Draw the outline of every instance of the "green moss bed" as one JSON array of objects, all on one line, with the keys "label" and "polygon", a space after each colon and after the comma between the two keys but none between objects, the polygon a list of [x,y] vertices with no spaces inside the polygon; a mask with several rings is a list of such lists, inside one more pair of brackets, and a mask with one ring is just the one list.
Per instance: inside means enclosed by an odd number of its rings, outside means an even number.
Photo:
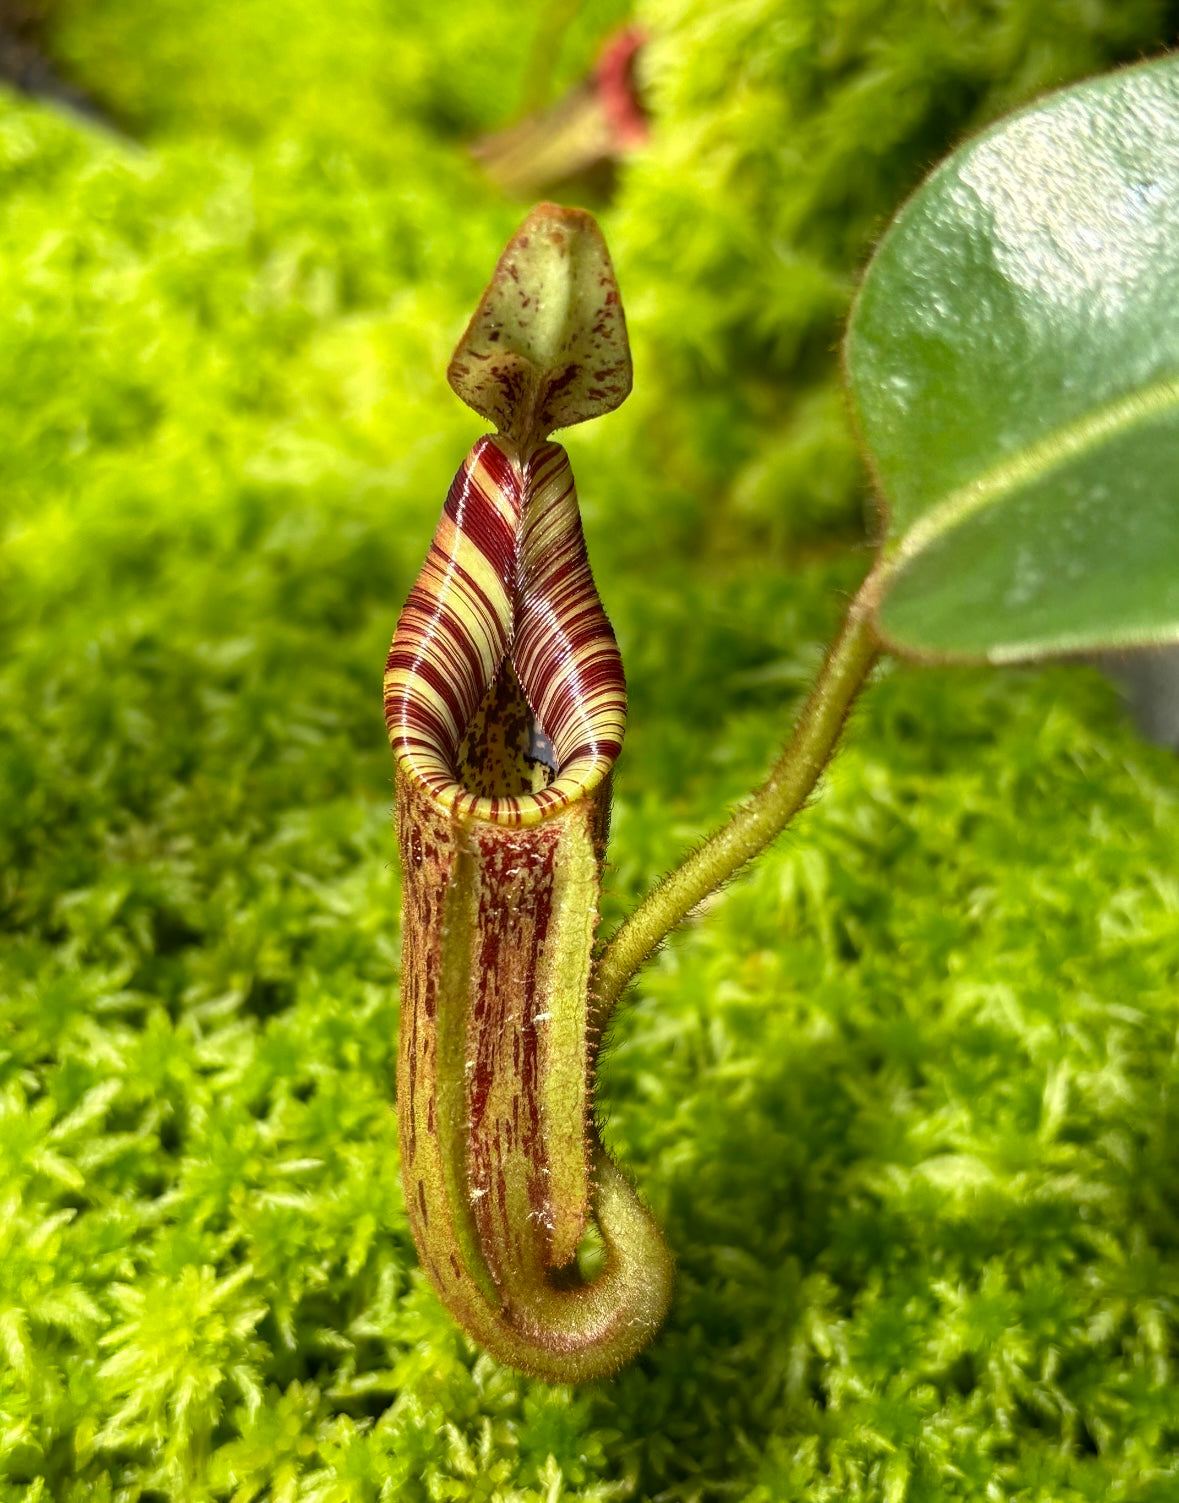
[{"label": "green moss bed", "polygon": [[[1179,1498],[1179,761],[1141,741],[1095,672],[884,671],[867,693],[821,796],[760,863],[665,948],[618,1014],[600,1085],[606,1137],[666,1226],[680,1272],[667,1329],[631,1369],[577,1392],[500,1370],[457,1332],[419,1274],[401,1203],[393,1099],[398,1010],[398,886],[379,684],[385,649],[452,473],[480,428],[444,387],[444,361],[523,204],[503,200],[470,165],[463,143],[584,73],[622,5],[474,7],[447,0],[64,1],[43,22],[51,56],[119,128],[110,132],[12,95],[0,107],[0,1498],[44,1503],[425,1500],[1163,1503]],[[633,726],[618,774],[607,924],[758,778],[866,564],[867,491],[836,382],[838,325],[873,238],[901,198],[959,135],[1042,87],[1157,50],[1175,37],[1178,7],[1143,1],[653,0],[640,6],[653,133],[601,211],[632,320],[638,387],[626,409],[569,438],[597,574],[629,665]]]}]

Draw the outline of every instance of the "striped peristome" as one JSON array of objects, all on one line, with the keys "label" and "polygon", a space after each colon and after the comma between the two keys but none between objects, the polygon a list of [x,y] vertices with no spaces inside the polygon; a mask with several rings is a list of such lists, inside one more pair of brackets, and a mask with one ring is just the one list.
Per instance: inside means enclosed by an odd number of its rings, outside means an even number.
[{"label": "striped peristome", "polygon": [[[625,680],[616,641],[597,594],[587,558],[573,476],[563,447],[549,441],[521,461],[504,441],[487,435],[474,446],[453,482],[425,564],[398,623],[385,674],[385,716],[393,750],[405,773],[456,814],[510,826],[532,825],[602,784],[620,750],[626,715]],[[510,659],[531,710],[557,755],[557,776],[549,786],[525,795],[475,796],[458,781],[456,765],[461,739],[506,659]]]},{"label": "striped peristome", "polygon": [[[457,393],[500,428],[475,444],[451,486],[428,556],[398,622],[384,676],[385,715],[396,762],[397,823],[402,873],[402,985],[397,1087],[401,1168],[407,1214],[424,1270],[453,1317],[497,1359],[554,1381],[578,1381],[609,1373],[633,1356],[659,1327],[671,1296],[671,1262],[657,1225],[598,1142],[591,1109],[595,1044],[590,1005],[611,770],[620,750],[627,708],[621,657],[591,576],[569,461],[549,430],[612,409],[630,389],[630,366],[621,303],[601,233],[586,214],[543,204],[529,216],[507,249],[447,372]],[[592,1222],[600,1234],[605,1263],[593,1278],[578,1274],[578,1251]]]}]

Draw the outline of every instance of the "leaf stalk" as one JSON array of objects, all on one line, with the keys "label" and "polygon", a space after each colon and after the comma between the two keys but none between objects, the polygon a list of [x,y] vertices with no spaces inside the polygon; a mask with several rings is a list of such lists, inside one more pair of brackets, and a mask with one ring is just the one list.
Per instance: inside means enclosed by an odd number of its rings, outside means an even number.
[{"label": "leaf stalk", "polygon": [[627,985],[660,944],[700,902],[722,886],[781,832],[812,794],[837,745],[852,704],[863,687],[881,649],[872,614],[874,571],[857,592],[789,739],[764,784],[676,868],[655,887],[617,930],[597,960],[591,1016],[592,1026],[602,1029]]}]

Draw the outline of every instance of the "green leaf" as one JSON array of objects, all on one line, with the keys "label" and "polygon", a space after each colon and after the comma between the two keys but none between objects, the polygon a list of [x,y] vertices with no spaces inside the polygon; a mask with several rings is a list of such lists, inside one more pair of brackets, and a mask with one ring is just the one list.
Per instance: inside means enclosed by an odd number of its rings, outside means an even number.
[{"label": "green leaf", "polygon": [[900,212],[869,267],[848,328],[846,359],[854,406],[887,514],[877,622],[891,647],[920,656],[1016,660],[1098,647],[1139,645],[1179,638],[1179,69],[1179,60],[1167,58],[1061,91],[967,142],[935,171]]}]

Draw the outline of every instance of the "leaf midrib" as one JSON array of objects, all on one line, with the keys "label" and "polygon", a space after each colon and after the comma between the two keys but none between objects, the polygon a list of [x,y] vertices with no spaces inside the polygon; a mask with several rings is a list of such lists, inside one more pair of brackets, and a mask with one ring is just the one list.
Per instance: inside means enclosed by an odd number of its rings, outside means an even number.
[{"label": "leaf midrib", "polygon": [[919,555],[940,537],[979,513],[1106,441],[1173,408],[1179,411],[1179,378],[1169,378],[1138,389],[1071,424],[1057,428],[1031,446],[956,489],[929,510],[885,553],[890,573]]}]

